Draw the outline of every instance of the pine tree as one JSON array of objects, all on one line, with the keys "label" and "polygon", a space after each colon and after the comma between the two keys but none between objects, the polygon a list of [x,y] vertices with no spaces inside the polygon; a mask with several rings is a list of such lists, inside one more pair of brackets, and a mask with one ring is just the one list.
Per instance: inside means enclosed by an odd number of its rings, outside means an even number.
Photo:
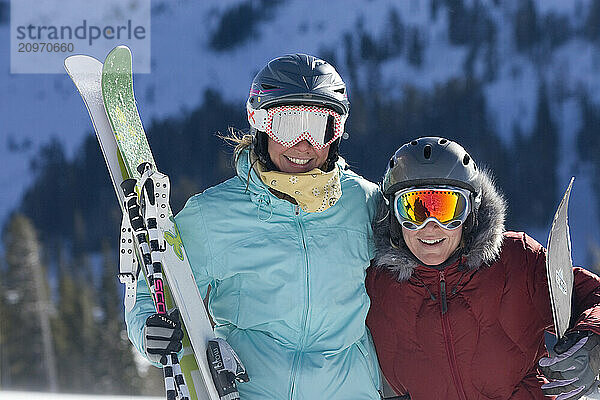
[{"label": "pine tree", "polygon": [[593,41],[596,41],[600,39],[600,0],[591,0],[589,9],[584,28],[584,33],[586,37]]},{"label": "pine tree", "polygon": [[9,23],[8,22],[10,17],[10,12],[9,1],[7,0],[4,0],[0,1],[0,25]]},{"label": "pine tree", "polygon": [[378,51],[378,45],[368,32],[362,31],[360,34],[360,56],[362,60],[374,62],[380,61],[381,59],[380,55]]},{"label": "pine tree", "polygon": [[448,34],[449,42],[454,45],[463,45],[468,44],[472,36],[469,14],[468,10],[466,10],[463,0],[446,0],[447,11],[448,15]]},{"label": "pine tree", "polygon": [[3,295],[0,295],[0,391],[6,384],[6,374],[7,368],[3,368],[7,365],[5,355],[5,348],[7,344],[5,339],[6,321],[8,321],[7,315],[7,303],[5,298],[6,288],[5,284],[4,275],[6,269],[4,265],[4,258],[1,258],[2,264],[0,264],[0,293]]},{"label": "pine tree", "polygon": [[521,194],[511,208],[512,216],[522,224],[540,226],[547,226],[551,221],[554,209],[559,199],[557,188],[557,174],[556,167],[559,161],[558,147],[559,143],[558,130],[555,123],[552,119],[549,100],[545,84],[541,84],[538,90],[538,103],[534,128],[531,134],[527,136],[523,135],[515,138],[514,165],[519,165],[514,170],[514,182],[520,182],[519,186],[515,188]]},{"label": "pine tree", "polygon": [[545,84],[542,84],[538,91],[538,107],[536,117],[536,123],[532,137],[532,149],[536,159],[536,174],[537,182],[545,182],[537,191],[540,200],[538,221],[543,224],[550,222],[554,211],[555,205],[559,200],[557,186],[558,186],[557,167],[560,160],[559,153],[559,143],[558,128],[552,118],[552,113],[550,107],[550,101]]},{"label": "pine tree", "polygon": [[60,260],[58,294],[59,298],[57,306],[57,317],[54,321],[56,334],[55,339],[55,344],[58,362],[61,366],[58,377],[61,390],[66,392],[73,387],[73,380],[78,381],[74,377],[81,363],[79,361],[80,357],[79,355],[81,343],[73,339],[74,322],[77,321],[77,307],[76,296],[77,290],[76,283],[64,264],[64,260]]},{"label": "pine tree", "polygon": [[118,281],[117,276],[118,268],[114,259],[117,252],[112,250],[105,241],[103,247],[103,269],[100,290],[101,294],[99,304],[101,311],[100,325],[101,329],[98,342],[99,348],[97,361],[98,375],[97,387],[101,393],[126,394],[134,394],[139,393],[141,386],[141,379],[134,361],[131,344],[128,339],[124,322],[122,297],[119,291],[121,285]]},{"label": "pine tree", "polygon": [[[580,106],[582,114],[582,125],[577,134],[577,147],[580,160],[591,167],[592,176],[600,177],[600,159],[597,154],[600,154],[600,136],[598,132],[600,128],[600,107],[592,103],[589,97],[586,95],[581,97],[580,101]],[[600,213],[600,179],[595,178],[592,182],[592,186],[595,192],[596,202],[596,208]]]},{"label": "pine tree", "polygon": [[98,339],[98,328],[96,324],[97,312],[95,300],[98,295],[94,288],[92,280],[83,271],[89,270],[86,257],[79,257],[72,263],[77,268],[69,268],[66,262],[61,263],[59,285],[58,317],[55,322],[57,357],[60,363],[59,379],[61,390],[71,392],[94,392],[97,376],[96,366],[97,360],[95,359]]},{"label": "pine tree", "polygon": [[2,331],[4,367],[9,377],[9,387],[20,388],[57,391],[56,368],[50,320],[50,315],[53,308],[50,300],[48,283],[45,269],[42,265],[42,249],[35,230],[30,220],[23,215],[15,214],[10,220],[3,235],[7,264],[6,279],[3,292],[7,295],[6,302],[10,305],[4,308],[2,321],[11,321],[3,325]]},{"label": "pine tree", "polygon": [[590,267],[588,269],[592,272],[596,274],[600,274],[600,248],[597,244],[593,244],[590,249],[591,257]]},{"label": "pine tree", "polygon": [[540,36],[538,21],[535,3],[531,0],[522,1],[515,17],[514,30],[515,39],[517,50],[522,52],[531,50],[539,40]]},{"label": "pine tree", "polygon": [[408,59],[409,63],[415,67],[419,68],[422,66],[424,49],[425,45],[421,36],[421,34],[418,28],[413,28],[410,34],[408,48]]},{"label": "pine tree", "polygon": [[385,52],[387,57],[391,57],[400,55],[403,51],[405,38],[405,28],[401,16],[395,8],[392,8],[388,15],[387,31],[388,29],[387,46]]}]

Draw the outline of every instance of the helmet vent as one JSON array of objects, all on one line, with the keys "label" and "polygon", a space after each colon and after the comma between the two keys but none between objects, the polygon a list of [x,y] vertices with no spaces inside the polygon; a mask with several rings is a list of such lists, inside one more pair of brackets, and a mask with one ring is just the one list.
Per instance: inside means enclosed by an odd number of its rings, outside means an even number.
[{"label": "helmet vent", "polygon": [[265,90],[275,89],[278,87],[273,85],[263,83],[262,82],[261,87]]},{"label": "helmet vent", "polygon": [[463,158],[463,163],[464,165],[468,165],[470,161],[470,156],[467,154],[465,154]]},{"label": "helmet vent", "polygon": [[410,142],[411,144],[411,145],[415,146],[419,143],[418,142],[417,140],[414,140]]},{"label": "helmet vent", "polygon": [[395,164],[395,160],[394,157],[392,157],[389,162],[389,168],[391,169],[393,168]]},{"label": "helmet vent", "polygon": [[441,138],[438,143],[441,145],[445,144],[449,141],[447,139],[443,138]]},{"label": "helmet vent", "polygon": [[424,146],[424,155],[425,159],[430,159],[431,155],[432,149],[431,145],[427,144],[428,145]]},{"label": "helmet vent", "polygon": [[341,94],[344,94],[345,92],[345,88],[338,88],[340,89],[336,89],[333,91]]}]

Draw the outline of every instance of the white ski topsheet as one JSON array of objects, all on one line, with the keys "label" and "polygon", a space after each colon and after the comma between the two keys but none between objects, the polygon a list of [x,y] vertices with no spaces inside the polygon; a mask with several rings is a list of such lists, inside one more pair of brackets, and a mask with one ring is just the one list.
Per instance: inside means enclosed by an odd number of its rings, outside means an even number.
[{"label": "white ski topsheet", "polygon": [[114,137],[107,115],[102,97],[101,84],[102,72],[103,64],[98,60],[90,56],[84,55],[74,55],[65,59],[64,66],[67,72],[73,81],[82,97],[87,108],[91,119],[107,165],[110,171],[111,179],[116,192],[119,197],[119,203],[123,208],[124,200],[124,195],[119,186],[121,182],[115,182],[114,177],[123,177],[121,170],[116,168],[119,164],[117,157],[118,151],[116,139],[108,140],[106,138]]}]

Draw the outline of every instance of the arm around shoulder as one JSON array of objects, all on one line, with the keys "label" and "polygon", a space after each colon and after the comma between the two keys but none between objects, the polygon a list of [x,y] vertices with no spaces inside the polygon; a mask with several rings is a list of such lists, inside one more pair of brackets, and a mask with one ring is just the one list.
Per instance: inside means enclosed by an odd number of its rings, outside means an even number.
[{"label": "arm around shoulder", "polygon": [[573,303],[572,307],[574,315],[575,323],[573,329],[580,330],[585,330],[600,334],[600,277],[593,273],[580,267],[573,267],[574,276],[573,297]]},{"label": "arm around shoulder", "polygon": [[[589,330],[600,335],[600,277],[580,267],[573,267],[573,286],[571,330]],[[552,319],[546,273],[546,249],[529,236],[523,233],[521,238],[523,243],[526,257],[526,263],[529,267],[528,279],[530,292],[542,316],[548,320],[549,324],[552,324]]]}]

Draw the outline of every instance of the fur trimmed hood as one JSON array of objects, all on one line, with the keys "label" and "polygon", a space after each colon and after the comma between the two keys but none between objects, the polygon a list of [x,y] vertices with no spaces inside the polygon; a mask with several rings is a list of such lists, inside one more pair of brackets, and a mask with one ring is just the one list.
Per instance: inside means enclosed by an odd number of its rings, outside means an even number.
[{"label": "fur trimmed hood", "polygon": [[[477,221],[473,229],[469,234],[470,238],[462,252],[463,265],[470,270],[476,270],[485,265],[489,265],[497,259],[501,252],[506,211],[506,201],[497,188],[489,172],[481,169],[479,176],[482,191],[481,203],[477,215]],[[378,207],[377,216],[373,225],[376,247],[374,265],[378,268],[390,270],[398,281],[408,280],[419,263],[417,259],[410,251],[401,236],[397,247],[391,244],[389,227],[390,221],[394,216],[389,214],[389,208],[382,199]]]}]

